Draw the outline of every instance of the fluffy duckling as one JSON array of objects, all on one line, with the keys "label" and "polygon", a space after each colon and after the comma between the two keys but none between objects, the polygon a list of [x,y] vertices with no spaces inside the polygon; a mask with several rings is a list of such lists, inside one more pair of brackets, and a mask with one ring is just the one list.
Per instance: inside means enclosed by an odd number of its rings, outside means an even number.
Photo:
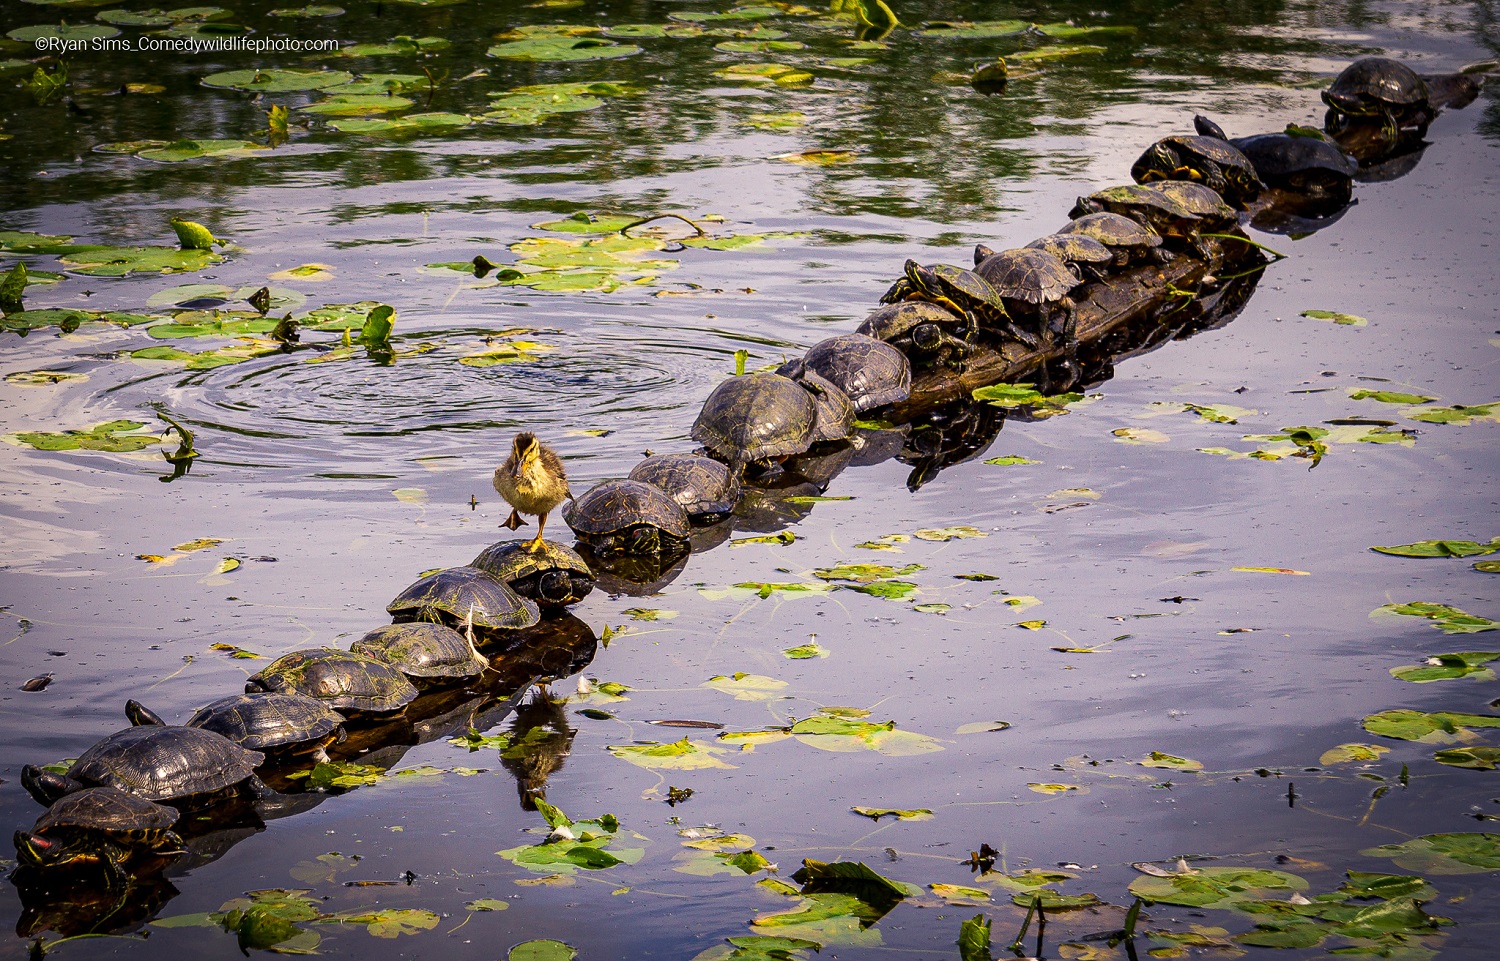
[{"label": "fluffy duckling", "polygon": [[513,509],[509,517],[501,526],[514,530],[525,523],[520,516],[520,512],[538,516],[538,534],[527,545],[529,550],[536,551],[542,548],[543,530],[548,513],[572,496],[562,462],[553,450],[543,444],[531,432],[522,432],[515,437],[511,454],[494,473],[493,483],[496,490]]}]

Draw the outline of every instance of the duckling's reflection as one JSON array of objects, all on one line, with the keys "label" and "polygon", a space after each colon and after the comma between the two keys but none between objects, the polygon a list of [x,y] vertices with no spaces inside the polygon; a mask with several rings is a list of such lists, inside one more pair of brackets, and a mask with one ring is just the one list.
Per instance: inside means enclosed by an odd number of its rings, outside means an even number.
[{"label": "duckling's reflection", "polygon": [[544,800],[548,778],[561,769],[570,753],[576,730],[568,723],[567,697],[557,697],[548,692],[545,684],[537,684],[519,705],[507,729],[511,743],[500,755],[502,765],[515,777],[521,806],[525,811],[535,811],[537,799]]}]

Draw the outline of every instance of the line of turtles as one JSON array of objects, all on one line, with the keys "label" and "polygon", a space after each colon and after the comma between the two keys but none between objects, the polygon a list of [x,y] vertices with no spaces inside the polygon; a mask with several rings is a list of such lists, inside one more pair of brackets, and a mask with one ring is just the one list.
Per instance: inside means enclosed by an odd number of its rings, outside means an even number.
[{"label": "line of turtles", "polygon": [[[1429,82],[1393,59],[1367,58],[1350,65],[1322,95],[1329,106],[1325,133],[1298,127],[1231,140],[1212,121],[1198,117],[1193,135],[1171,135],[1150,146],[1132,167],[1133,184],[1105,188],[1080,199],[1059,231],[1010,250],[976,246],[972,268],[910,261],[857,331],[825,339],[777,368],[730,377],[711,391],[690,432],[698,451],[649,455],[622,480],[604,481],[570,502],[563,516],[580,541],[576,550],[540,539],[497,542],[467,565],[428,574],[404,590],[387,607],[394,623],[371,631],[345,650],[321,648],[288,652],[248,679],[243,692],[208,703],[181,724],[170,724],[134,700],[126,705],[129,726],[100,740],[62,772],[26,765],[21,783],[47,810],[30,829],[15,832],[18,860],[33,870],[91,865],[122,878],[136,853],[170,854],[183,842],[173,831],[184,811],[199,812],[227,798],[272,794],[260,775],[323,762],[348,731],[398,715],[425,693],[476,683],[494,655],[531,643],[541,619],[578,602],[600,583],[612,592],[649,593],[662,571],[728,535],[724,518],[744,508],[759,488],[791,477],[819,492],[875,438],[858,418],[908,397],[914,369],[963,368],[973,351],[1016,345],[1039,356],[1060,355],[1064,373],[1076,352],[1076,313],[1093,289],[1133,267],[1217,256],[1210,242],[1238,234],[1241,218],[1268,194],[1347,204],[1360,163],[1339,144],[1379,142],[1391,149],[1414,131],[1418,139],[1440,107],[1472,101],[1478,83],[1445,77],[1447,96],[1431,97]],[[559,462],[528,434],[516,440],[562,483],[556,498],[523,510],[544,516],[568,490]]]}]

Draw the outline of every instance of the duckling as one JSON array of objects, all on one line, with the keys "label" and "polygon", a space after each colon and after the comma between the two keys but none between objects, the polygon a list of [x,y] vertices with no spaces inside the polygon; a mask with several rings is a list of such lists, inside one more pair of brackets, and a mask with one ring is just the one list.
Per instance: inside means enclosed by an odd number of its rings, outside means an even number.
[{"label": "duckling", "polygon": [[493,483],[496,490],[514,509],[502,526],[515,530],[524,523],[518,512],[538,515],[538,532],[535,538],[527,543],[528,550],[537,551],[542,548],[543,530],[548,513],[564,501],[572,498],[563,464],[555,452],[540,442],[531,432],[522,432],[515,437],[511,454],[494,473]]}]

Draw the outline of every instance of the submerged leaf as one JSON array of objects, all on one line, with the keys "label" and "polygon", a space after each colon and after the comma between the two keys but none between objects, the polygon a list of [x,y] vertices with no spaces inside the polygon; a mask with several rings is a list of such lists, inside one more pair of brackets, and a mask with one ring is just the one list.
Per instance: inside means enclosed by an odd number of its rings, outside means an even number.
[{"label": "submerged leaf", "polygon": [[666,744],[608,746],[607,750],[614,756],[646,769],[662,770],[732,769],[736,766],[720,760],[712,755],[724,753],[724,749],[693,741],[685,737],[680,741]]}]

